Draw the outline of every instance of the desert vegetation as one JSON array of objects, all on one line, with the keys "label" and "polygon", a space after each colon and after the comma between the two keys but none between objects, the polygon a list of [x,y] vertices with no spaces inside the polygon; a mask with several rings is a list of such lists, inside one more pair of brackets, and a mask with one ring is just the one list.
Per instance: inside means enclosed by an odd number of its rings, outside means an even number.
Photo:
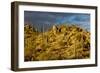
[{"label": "desert vegetation", "polygon": [[52,60],[63,60],[67,59],[65,60],[72,59],[85,59],[90,57],[90,32],[89,32],[86,30],[76,25],[63,25],[65,24],[59,25],[53,25],[50,29],[49,27],[48,31],[42,32],[40,32],[35,28],[31,25],[29,24],[25,24],[24,29],[24,61],[35,61]]}]

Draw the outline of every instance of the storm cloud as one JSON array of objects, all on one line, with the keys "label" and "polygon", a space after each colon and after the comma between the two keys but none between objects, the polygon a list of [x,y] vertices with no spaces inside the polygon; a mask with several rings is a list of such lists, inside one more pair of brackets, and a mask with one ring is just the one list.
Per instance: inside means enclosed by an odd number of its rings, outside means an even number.
[{"label": "storm cloud", "polygon": [[32,11],[24,11],[24,20],[25,24],[28,23],[32,25],[33,26],[39,30],[37,31],[41,31],[41,29],[45,29],[46,30],[51,27],[53,26],[51,25],[57,24],[55,25],[68,24],[73,25],[74,24],[78,25],[83,28],[89,31],[90,31],[90,14],[80,13],[67,13],[53,12],[46,12]]}]

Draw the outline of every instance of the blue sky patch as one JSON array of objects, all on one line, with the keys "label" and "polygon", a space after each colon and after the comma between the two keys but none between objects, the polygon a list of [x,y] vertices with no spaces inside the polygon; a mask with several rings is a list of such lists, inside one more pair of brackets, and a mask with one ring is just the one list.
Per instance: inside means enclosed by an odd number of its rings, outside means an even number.
[{"label": "blue sky patch", "polygon": [[72,24],[77,25],[89,31],[90,31],[90,14],[80,13],[67,13],[53,12],[45,12],[31,11],[24,11],[24,22],[27,23],[31,24],[32,25],[36,28],[39,30],[37,31],[41,31],[44,27],[44,30],[46,30],[51,27],[53,27],[51,26],[55,24],[58,25],[64,24],[68,25],[66,24],[74,25]]}]

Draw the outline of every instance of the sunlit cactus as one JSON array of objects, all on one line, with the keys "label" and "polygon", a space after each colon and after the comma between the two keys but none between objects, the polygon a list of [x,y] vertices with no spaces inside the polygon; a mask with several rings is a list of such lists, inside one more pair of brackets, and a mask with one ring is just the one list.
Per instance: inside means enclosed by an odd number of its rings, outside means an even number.
[{"label": "sunlit cactus", "polygon": [[38,29],[34,28],[32,25],[28,24],[27,23],[24,27],[24,53],[25,61],[34,61],[51,60],[57,60],[78,59],[83,59],[90,58],[90,32],[89,32],[82,28],[76,25],[69,25],[71,26],[63,24],[61,25],[53,25],[50,29],[49,27],[48,31],[39,32]]}]

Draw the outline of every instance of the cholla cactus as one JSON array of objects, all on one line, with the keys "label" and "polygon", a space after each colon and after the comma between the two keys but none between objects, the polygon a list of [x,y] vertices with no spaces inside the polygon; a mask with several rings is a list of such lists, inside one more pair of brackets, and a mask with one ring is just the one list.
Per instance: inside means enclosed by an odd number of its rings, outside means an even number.
[{"label": "cholla cactus", "polygon": [[57,28],[56,25],[53,25],[52,29],[53,27],[53,32],[55,36],[57,32]]},{"label": "cholla cactus", "polygon": [[25,46],[24,44],[25,61],[33,61],[50,60],[56,60],[73,59],[82,59],[89,58],[90,56],[90,32],[87,31],[78,26],[73,25],[75,26],[61,25],[53,25],[51,29],[47,31],[41,32],[37,32],[39,31],[35,30],[33,26],[27,24],[24,28],[25,28],[24,33],[24,40]]}]

